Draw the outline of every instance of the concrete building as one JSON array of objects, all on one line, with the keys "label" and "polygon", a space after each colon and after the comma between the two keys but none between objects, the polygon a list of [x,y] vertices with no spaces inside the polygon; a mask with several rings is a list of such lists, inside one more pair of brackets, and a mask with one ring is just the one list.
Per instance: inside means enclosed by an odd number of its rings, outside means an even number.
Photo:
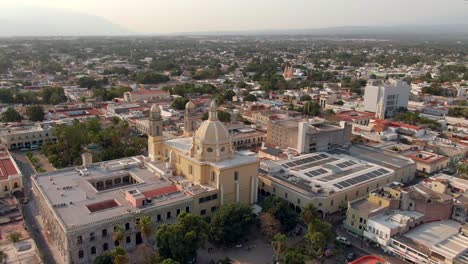
[{"label": "concrete building", "polygon": [[403,81],[391,79],[383,83],[375,83],[368,84],[365,88],[364,101],[364,105],[365,111],[376,113],[376,118],[383,119],[387,117],[392,117],[400,107],[408,108],[409,95],[411,87]]},{"label": "concrete building", "polygon": [[290,148],[295,150],[299,153],[307,153],[321,151],[326,151],[344,145],[349,144],[351,133],[351,126],[343,122],[338,126],[327,124],[324,119],[314,118],[316,119],[302,120],[290,120],[269,122],[267,132],[267,145],[278,147],[284,149]]},{"label": "concrete building", "polygon": [[[141,234],[136,226],[143,215],[150,216],[155,225],[174,222],[180,213],[189,212],[209,217],[219,206],[238,202],[252,204],[256,202],[258,182],[257,177],[259,160],[251,156],[243,156],[234,151],[232,140],[223,124],[217,118],[217,108],[214,101],[210,107],[209,119],[200,126],[193,137],[184,137],[166,140],[162,136],[162,120],[159,107],[155,104],[151,109],[149,122],[148,139],[149,157],[137,156],[93,164],[90,154],[83,155],[83,165],[32,176],[33,191],[48,239],[57,246],[65,263],[92,263],[97,256],[118,246],[131,250],[143,242]],[[125,238],[122,244],[113,240],[112,236],[120,227],[125,231]]]},{"label": "concrete building", "polygon": [[392,237],[397,235],[406,233],[408,231],[413,227],[422,223],[423,214],[413,211],[388,210],[383,213],[373,216],[369,218],[365,229],[363,233],[364,237],[369,240],[377,243],[383,248],[387,247],[391,242]]},{"label": "concrete building", "polygon": [[293,159],[278,161],[263,161],[261,164],[259,178],[260,182],[259,187],[260,194],[264,196],[274,195],[286,199],[297,212],[301,211],[303,207],[310,203],[314,204],[320,214],[327,215],[345,209],[348,202],[368,195],[371,191],[394,182],[410,182],[414,177],[415,165],[412,160],[371,148],[362,146],[352,146],[349,150],[339,149],[335,151],[301,155]]},{"label": "concrete building", "polygon": [[412,151],[404,156],[412,159],[416,163],[417,171],[421,172],[427,175],[431,175],[449,166],[449,157],[430,152],[418,150],[416,151]]},{"label": "concrete building", "polygon": [[398,256],[406,261],[413,263],[430,264],[449,264],[468,263],[468,237],[460,233],[460,224],[452,220],[445,220],[443,221],[437,221],[421,225],[402,235],[395,236],[387,248],[387,250]]},{"label": "concrete building", "polygon": [[11,156],[6,147],[0,145],[0,197],[5,197],[13,194],[17,191],[21,191],[23,186],[22,181],[22,175],[15,161]]},{"label": "concrete building", "polygon": [[164,100],[167,100],[171,98],[170,92],[169,91],[159,90],[138,90],[140,91],[126,92],[124,95],[124,100],[129,103],[144,102],[142,101],[152,102]]},{"label": "concrete building", "polygon": [[56,142],[56,139],[53,133],[54,126],[50,124],[41,123],[37,123],[32,125],[27,125],[15,127],[8,127],[0,129],[0,142],[12,150],[25,148],[29,148],[33,145],[40,146],[48,141]]}]

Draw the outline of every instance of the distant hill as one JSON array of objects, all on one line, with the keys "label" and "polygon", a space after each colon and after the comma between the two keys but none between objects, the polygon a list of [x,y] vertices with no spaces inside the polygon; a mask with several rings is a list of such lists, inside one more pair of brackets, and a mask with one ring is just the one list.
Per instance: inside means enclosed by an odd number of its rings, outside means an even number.
[{"label": "distant hill", "polygon": [[411,25],[389,26],[351,26],[335,27],[311,29],[270,30],[232,31],[193,32],[175,33],[172,35],[302,35],[326,37],[345,37],[368,38],[393,38],[397,37],[406,38],[419,38],[442,39],[450,38],[461,39],[468,39],[468,24],[445,24],[440,25]]},{"label": "distant hill", "polygon": [[101,17],[86,14],[46,8],[22,8],[20,9],[0,9],[0,36],[81,36],[85,35],[90,36],[104,35],[108,36],[119,35],[128,35],[134,33]]}]

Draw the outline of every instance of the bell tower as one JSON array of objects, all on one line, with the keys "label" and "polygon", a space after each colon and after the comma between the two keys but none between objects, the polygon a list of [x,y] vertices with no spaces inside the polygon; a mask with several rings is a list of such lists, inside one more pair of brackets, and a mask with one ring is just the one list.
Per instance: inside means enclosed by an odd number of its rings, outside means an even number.
[{"label": "bell tower", "polygon": [[195,106],[192,101],[188,101],[185,107],[184,126],[184,135],[185,137],[189,137],[193,136],[196,130],[196,119]]},{"label": "bell tower", "polygon": [[163,154],[163,141],[162,126],[162,122],[161,111],[158,105],[154,104],[153,105],[150,110],[149,126],[148,131],[148,152],[149,156],[152,161],[158,161],[162,160]]}]

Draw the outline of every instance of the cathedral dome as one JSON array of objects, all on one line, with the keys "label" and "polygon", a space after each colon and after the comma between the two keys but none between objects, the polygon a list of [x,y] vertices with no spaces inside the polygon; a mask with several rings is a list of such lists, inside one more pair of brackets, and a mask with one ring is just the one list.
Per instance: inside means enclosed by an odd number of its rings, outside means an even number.
[{"label": "cathedral dome", "polygon": [[215,102],[213,101],[210,106],[208,120],[204,121],[195,133],[193,142],[192,153],[200,160],[217,161],[232,157],[233,154],[230,137],[227,129],[223,123],[218,120],[217,115],[217,107]]},{"label": "cathedral dome", "polygon": [[195,136],[195,140],[197,143],[213,145],[223,143],[229,143],[229,134],[225,126],[218,120],[214,121],[210,120],[206,120],[208,121],[203,122],[196,132]]},{"label": "cathedral dome", "polygon": [[195,109],[196,106],[195,105],[192,101],[188,101],[185,106],[185,109]]},{"label": "cathedral dome", "polygon": [[153,113],[159,113],[161,112],[160,108],[157,104],[153,104],[151,108],[150,107],[150,112]]}]

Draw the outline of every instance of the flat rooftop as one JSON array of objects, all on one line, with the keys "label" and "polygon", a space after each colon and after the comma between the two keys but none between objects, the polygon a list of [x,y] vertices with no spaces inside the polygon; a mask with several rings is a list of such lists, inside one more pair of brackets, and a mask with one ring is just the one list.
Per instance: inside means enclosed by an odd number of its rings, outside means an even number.
[{"label": "flat rooftop", "polygon": [[[258,162],[259,160],[257,157],[251,156],[242,155],[236,152],[234,158],[220,161],[218,162],[213,162],[203,161],[201,162],[197,160],[193,159],[192,160],[197,163],[206,163],[218,168],[225,168],[237,166],[244,164],[248,164]],[[193,141],[192,137],[180,137],[182,138],[177,138],[166,140],[165,143],[166,144],[174,148],[175,148],[184,153],[187,154],[187,158],[190,158],[189,153],[192,146]]]},{"label": "flat rooftop", "polygon": [[379,211],[379,210],[383,209],[383,207],[371,202],[366,199],[364,199],[354,202],[351,203],[351,208],[352,208],[357,211],[362,212],[366,212],[367,214]]},{"label": "flat rooftop", "polygon": [[412,248],[414,243],[418,247],[433,251],[450,259],[460,258],[468,260],[468,237],[467,237],[460,233],[460,225],[458,222],[451,220],[445,220],[443,221],[437,221],[424,224],[408,232],[401,237],[396,239],[398,241],[406,242]]},{"label": "flat rooftop", "polygon": [[[124,216],[156,207],[190,200],[192,195],[212,190],[209,186],[194,185],[183,177],[178,176],[164,177],[166,171],[165,164],[149,162],[142,156],[136,156],[127,158],[92,164],[85,167],[75,167],[39,174],[33,177],[33,181],[51,205],[56,214],[60,218],[67,229],[71,229],[109,219]],[[146,201],[142,206],[136,206],[129,201],[129,197]]]},{"label": "flat rooftop", "polygon": [[415,211],[406,211],[394,210],[390,210],[370,218],[369,221],[373,221],[391,229],[399,228],[401,227],[402,228],[406,226],[409,221],[415,221],[424,217],[424,215]]},{"label": "flat rooftop", "polygon": [[311,195],[326,195],[348,189],[377,179],[394,175],[394,171],[376,164],[343,154],[335,153],[318,152],[299,156],[289,160],[275,161],[268,160],[262,162],[261,169],[265,174],[281,181],[287,183],[307,192]]},{"label": "flat rooftop", "polygon": [[[357,144],[353,144],[348,150],[344,150],[344,153],[352,156],[356,158],[377,164],[384,167],[396,170],[402,168],[415,164],[414,161],[410,159],[396,153],[372,147],[364,145]],[[343,151],[341,149],[338,151]]]}]

